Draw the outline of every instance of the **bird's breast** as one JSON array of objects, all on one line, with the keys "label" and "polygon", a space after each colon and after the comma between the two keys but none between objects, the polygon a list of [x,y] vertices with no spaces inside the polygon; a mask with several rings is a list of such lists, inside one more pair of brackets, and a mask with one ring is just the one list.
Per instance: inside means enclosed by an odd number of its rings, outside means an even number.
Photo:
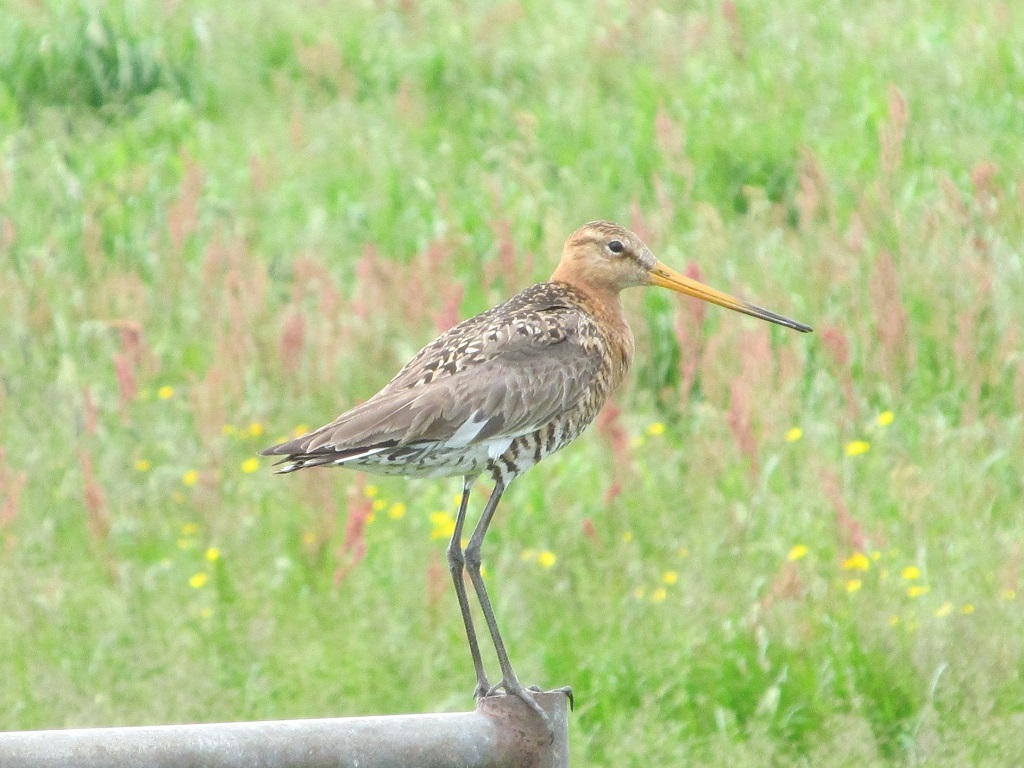
[{"label": "bird's breast", "polygon": [[575,440],[594,420],[611,394],[626,376],[632,358],[633,338],[626,325],[625,333],[613,339],[599,333],[579,338],[579,343],[601,361],[597,374],[578,400],[570,407],[534,431],[514,438],[500,454],[487,462],[487,468],[494,479],[507,485],[509,481]]}]

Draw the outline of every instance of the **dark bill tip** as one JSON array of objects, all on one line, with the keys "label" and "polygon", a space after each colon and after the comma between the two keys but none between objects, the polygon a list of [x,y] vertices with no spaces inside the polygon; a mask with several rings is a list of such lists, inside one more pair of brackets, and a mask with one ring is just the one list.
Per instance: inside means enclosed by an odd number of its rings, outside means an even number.
[{"label": "dark bill tip", "polygon": [[805,333],[814,332],[811,326],[801,323],[779,314],[763,308],[756,305],[744,302],[744,306],[747,314],[777,324]]}]

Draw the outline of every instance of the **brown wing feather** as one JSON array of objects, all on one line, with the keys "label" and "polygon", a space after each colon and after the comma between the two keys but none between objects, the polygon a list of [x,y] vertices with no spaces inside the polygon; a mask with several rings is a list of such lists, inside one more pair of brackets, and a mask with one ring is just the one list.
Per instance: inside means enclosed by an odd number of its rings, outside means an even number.
[{"label": "brown wing feather", "polygon": [[587,392],[600,367],[600,356],[584,341],[598,332],[593,320],[576,307],[561,301],[538,307],[536,302],[524,302],[526,291],[508,302],[473,318],[447,332],[418,353],[380,393],[317,430],[262,452],[294,458],[319,454],[336,457],[379,447],[401,446],[421,441],[450,441],[468,420],[487,420],[468,444],[494,437],[521,435],[532,431],[573,406]]}]

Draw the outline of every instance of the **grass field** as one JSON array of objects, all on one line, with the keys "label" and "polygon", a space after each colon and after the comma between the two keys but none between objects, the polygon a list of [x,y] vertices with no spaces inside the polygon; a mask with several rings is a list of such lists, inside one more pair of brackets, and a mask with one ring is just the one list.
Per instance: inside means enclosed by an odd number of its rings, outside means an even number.
[{"label": "grass field", "polygon": [[523,682],[576,688],[570,740],[578,766],[1020,766],[1024,757],[1024,15],[1014,2],[600,2],[131,2],[11,0],[0,21],[0,729],[20,729],[469,709],[474,678],[443,556],[459,482],[378,480],[339,470],[275,477],[255,452],[281,437],[324,422],[374,392],[433,334],[550,274],[566,235],[586,220],[609,217],[635,229],[665,262],[816,328],[806,337],[654,290],[626,295],[639,345],[633,373],[596,429],[510,486],[484,552],[488,584]]}]

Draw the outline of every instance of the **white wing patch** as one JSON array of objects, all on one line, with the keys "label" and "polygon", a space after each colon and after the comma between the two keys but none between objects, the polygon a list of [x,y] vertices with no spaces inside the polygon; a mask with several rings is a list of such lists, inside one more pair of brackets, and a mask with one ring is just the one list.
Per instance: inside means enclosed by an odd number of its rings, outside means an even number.
[{"label": "white wing patch", "polygon": [[351,454],[332,462],[335,465],[343,465],[347,463],[359,460],[383,452],[387,447],[374,447],[355,454]]},{"label": "white wing patch", "polygon": [[[471,445],[489,421],[489,416],[477,409],[442,445],[445,449],[460,448],[466,448]],[[533,431],[537,428],[532,426],[512,434],[497,435],[482,440],[476,445],[481,449],[486,451],[486,455],[489,460],[497,459],[508,449],[514,439],[519,436]]]},{"label": "white wing patch", "polygon": [[483,415],[481,411],[477,410],[453,433],[451,437],[444,441],[444,446],[450,448],[460,448],[468,446],[480,432],[488,421],[489,417]]},{"label": "white wing patch", "polygon": [[496,459],[504,453],[511,444],[514,438],[509,436],[503,436],[494,438],[486,442],[487,448],[487,454],[490,460]]}]

